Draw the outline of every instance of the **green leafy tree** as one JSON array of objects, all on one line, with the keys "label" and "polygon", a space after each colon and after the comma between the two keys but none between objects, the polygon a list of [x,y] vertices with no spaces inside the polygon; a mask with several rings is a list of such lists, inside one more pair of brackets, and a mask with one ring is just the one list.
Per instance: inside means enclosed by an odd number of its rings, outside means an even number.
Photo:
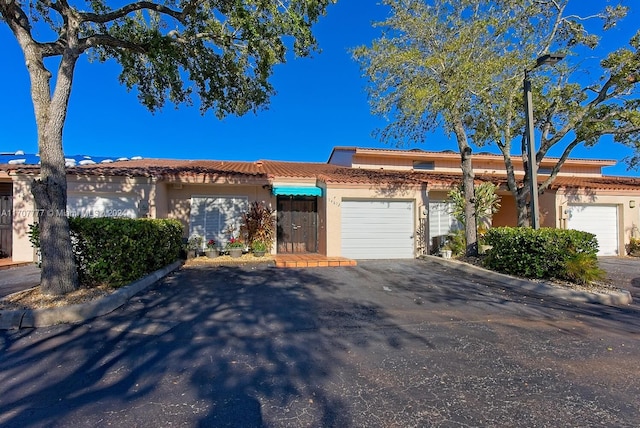
[{"label": "green leafy tree", "polygon": [[[477,221],[488,223],[490,219],[500,208],[500,198],[496,193],[498,186],[490,182],[484,182],[475,187],[474,194],[474,206],[475,210],[474,215]],[[452,214],[455,219],[462,224],[466,224],[466,202],[463,192],[461,188],[452,189],[448,194],[449,201],[452,203]]]},{"label": "green leafy tree", "polygon": [[[639,159],[640,115],[637,83],[639,79],[640,59],[640,31],[629,42],[600,60],[598,72],[586,71],[584,66],[601,39],[587,30],[599,23],[605,32],[614,27],[617,21],[626,15],[627,8],[613,5],[581,17],[568,11],[570,6],[581,6],[588,9],[584,2],[572,0],[530,1],[521,24],[512,30],[518,35],[509,51],[516,53],[493,78],[494,84],[478,94],[477,103],[468,121],[469,133],[477,145],[493,144],[502,152],[507,174],[507,184],[515,199],[518,215],[518,226],[526,225],[529,220],[528,202],[530,190],[529,161],[535,162],[537,167],[553,148],[561,153],[550,174],[538,186],[538,193],[542,192],[551,185],[573,150],[580,145],[591,147],[597,144],[604,135],[612,136],[615,141],[633,148],[636,154],[627,159],[630,166],[637,166]],[[532,70],[538,57],[551,51],[563,53],[568,57],[557,65],[530,73],[533,88],[534,124],[537,131],[537,151],[535,160],[528,159],[525,141],[522,81],[525,69]],[[514,146],[520,144],[520,153],[526,172],[523,178],[516,175],[514,165]]]},{"label": "green leafy tree", "polygon": [[[631,167],[640,164],[640,126],[638,90],[640,59],[638,51],[640,35],[633,36],[627,47],[622,46],[600,61],[601,73],[590,74],[576,65],[571,66],[573,57],[597,47],[600,39],[588,31],[588,24],[601,23],[604,31],[612,28],[628,11],[618,4],[582,17],[568,11],[570,6],[597,7],[575,0],[385,0],[391,10],[391,18],[378,24],[385,29],[384,36],[374,41],[370,48],[360,47],[354,52],[370,82],[369,93],[373,112],[389,119],[390,125],[378,132],[382,140],[399,144],[425,141],[429,131],[442,127],[455,136],[461,156],[465,199],[468,203],[472,199],[471,141],[478,146],[495,143],[503,155],[507,176],[507,184],[516,201],[519,226],[528,223],[529,175],[516,175],[514,165],[520,156],[526,171],[529,163],[524,144],[524,114],[522,89],[524,70],[532,70],[539,56],[556,50],[570,56],[556,67],[531,73],[536,123],[539,139],[535,162],[538,166],[552,148],[562,152],[550,175],[538,187],[539,193],[550,186],[573,149],[580,145],[593,146],[605,135],[613,136],[614,140],[633,148],[636,154],[626,159]],[[468,239],[474,226],[468,224],[465,232]],[[467,218],[473,213],[472,204],[467,204]],[[514,155],[514,144],[520,147],[520,154]]]},{"label": "green leafy tree", "polygon": [[390,7],[391,15],[386,21],[376,24],[384,29],[384,35],[372,43],[371,47],[359,47],[353,52],[369,81],[369,95],[372,112],[390,119],[389,125],[377,133],[383,141],[399,145],[424,142],[429,131],[442,127],[456,139],[461,159],[462,185],[465,202],[465,233],[468,256],[477,253],[475,210],[473,199],[474,175],[472,165],[472,152],[469,136],[469,122],[474,116],[477,102],[481,94],[494,84],[494,77],[502,72],[507,64],[512,64],[519,53],[508,50],[515,35],[512,30],[525,14],[526,5],[519,8],[514,6],[522,2],[510,1],[436,0],[428,2],[421,0],[385,0],[384,4]]},{"label": "green leafy tree", "polygon": [[[287,50],[292,50],[299,55],[308,55],[316,44],[311,28],[333,0],[249,0],[239,1],[183,0],[112,2],[97,0],[73,3],[66,0],[35,1],[1,0],[0,5],[0,20],[10,28],[24,54],[26,67],[31,81],[31,96],[34,107],[41,164],[40,178],[33,183],[32,190],[37,207],[46,213],[40,219],[40,234],[42,257],[42,290],[48,293],[61,294],[75,289],[79,286],[71,245],[68,220],[62,213],[66,210],[67,188],[62,133],[67,113],[76,63],[83,54],[101,61],[112,59],[121,65],[120,81],[129,89],[136,89],[140,102],[152,111],[162,108],[166,102],[192,104],[194,94],[199,98],[201,111],[212,110],[218,117],[255,111],[267,103],[273,89],[269,82],[273,66],[285,62]],[[56,57],[56,62],[44,61]]]}]

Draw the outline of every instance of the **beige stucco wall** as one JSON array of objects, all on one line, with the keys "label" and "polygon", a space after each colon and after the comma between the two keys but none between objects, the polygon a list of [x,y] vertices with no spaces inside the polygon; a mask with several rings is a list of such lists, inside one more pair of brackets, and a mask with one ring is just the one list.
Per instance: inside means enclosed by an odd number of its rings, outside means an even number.
[{"label": "beige stucco wall", "polygon": [[[556,202],[555,192],[551,192],[547,191],[539,196],[539,211],[540,227],[555,227],[557,215]],[[516,219],[517,222],[517,216]]]},{"label": "beige stucco wall", "polygon": [[318,243],[318,253],[326,255],[328,250],[327,218],[328,212],[328,204],[326,184],[324,183],[317,183],[317,186],[321,188],[323,192],[322,197],[317,197],[318,223],[317,221]]},{"label": "beige stucco wall", "polygon": [[[113,196],[131,198],[135,203],[136,207],[140,206],[141,200],[149,205],[149,211],[138,212],[139,216],[155,217],[155,183],[153,179],[140,177],[107,177],[85,176],[67,176],[68,196],[102,196],[106,197]],[[37,213],[30,189],[31,183],[34,177],[17,175],[13,177],[13,199],[14,207],[12,243],[12,257],[14,261],[34,261],[35,253],[28,240],[28,225],[37,222]]]},{"label": "beige stucco wall", "polygon": [[29,243],[27,234],[29,225],[35,222],[37,218],[33,197],[30,191],[30,186],[33,178],[26,176],[13,176],[13,222],[12,245],[12,259],[15,261],[23,261],[30,262],[34,260],[35,254],[34,250]]},{"label": "beige stucco wall", "polygon": [[154,179],[147,177],[115,177],[93,176],[67,176],[67,191],[68,197],[81,196],[106,197],[118,197],[133,201],[136,208],[136,213],[138,218],[155,218],[155,212],[156,184]]},{"label": "beige stucco wall", "polygon": [[[250,204],[255,201],[266,203],[276,210],[276,197],[271,194],[270,188],[264,187],[260,184],[214,184],[162,183],[165,189],[158,191],[162,196],[158,198],[158,201],[163,200],[163,206],[158,206],[158,213],[166,212],[166,218],[178,219],[184,225],[184,237],[188,237],[189,228],[191,200],[192,196],[200,196],[217,197],[221,196],[234,197],[247,197]],[[275,252],[275,242],[270,252]]]},{"label": "beige stucco wall", "polygon": [[[351,166],[358,168],[401,170],[413,170],[413,162],[434,162],[434,171],[446,173],[460,174],[460,159],[458,153],[427,153],[419,152],[403,152],[393,155],[386,153],[375,155],[370,153],[364,154],[355,154],[351,159]],[[602,175],[601,171],[602,163],[569,159],[564,164],[558,176],[574,176],[597,177]],[[496,156],[487,157],[475,154],[473,158],[473,166],[476,176],[487,175],[506,175],[506,170],[503,158]],[[517,175],[522,175],[524,170],[522,158],[515,156],[511,159]],[[555,160],[544,160],[541,166],[542,170],[538,173],[544,176],[544,170],[552,168],[555,164]],[[347,164],[344,160],[340,159],[342,165]]]},{"label": "beige stucco wall", "polygon": [[325,199],[326,213],[325,229],[326,255],[330,257],[334,257],[341,256],[341,204],[343,200],[351,200],[355,199],[370,200],[393,200],[414,201],[414,231],[418,224],[424,213],[424,208],[428,203],[426,187],[392,186],[387,187],[383,186],[359,185],[329,185],[326,189]]},{"label": "beige stucco wall", "polygon": [[567,227],[567,216],[565,212],[568,205],[573,204],[614,205],[618,207],[618,226],[619,224],[618,239],[619,245],[618,254],[623,255],[627,254],[626,247],[629,243],[632,236],[636,236],[639,232],[640,222],[640,188],[638,192],[609,192],[600,192],[596,193],[581,191],[583,192],[560,192],[556,195],[557,213],[556,222],[554,226],[563,229]]}]

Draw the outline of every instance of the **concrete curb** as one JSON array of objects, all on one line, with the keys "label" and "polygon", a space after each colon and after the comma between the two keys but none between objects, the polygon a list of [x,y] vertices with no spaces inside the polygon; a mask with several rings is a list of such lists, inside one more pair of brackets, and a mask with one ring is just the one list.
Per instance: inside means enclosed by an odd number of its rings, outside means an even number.
[{"label": "concrete curb", "polygon": [[590,303],[597,303],[610,306],[620,306],[632,304],[632,297],[629,291],[625,290],[620,290],[616,292],[606,293],[593,292],[567,289],[545,283],[532,281],[518,278],[492,271],[483,268],[458,261],[434,256],[421,256],[422,259],[432,261],[444,266],[484,277],[498,282],[509,287],[514,290],[524,290],[538,294],[564,299],[577,302]]},{"label": "concrete curb", "polygon": [[20,310],[14,310],[0,311],[0,330],[40,327],[44,327],[64,323],[79,323],[109,313],[126,303],[131,297],[150,286],[181,266],[183,262],[178,261],[148,275],[141,279],[119,289],[110,295],[88,303],[48,309]]}]

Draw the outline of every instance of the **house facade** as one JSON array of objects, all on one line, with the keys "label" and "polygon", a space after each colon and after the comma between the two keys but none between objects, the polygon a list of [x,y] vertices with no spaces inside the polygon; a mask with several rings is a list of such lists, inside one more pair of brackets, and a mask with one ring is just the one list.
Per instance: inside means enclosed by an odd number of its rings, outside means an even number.
[{"label": "house facade", "polygon": [[[314,253],[358,259],[409,258],[432,251],[457,224],[450,214],[446,194],[460,182],[459,154],[452,152],[428,152],[420,150],[387,150],[336,146],[326,163],[263,161],[250,162],[138,159],[70,166],[68,170],[68,215],[179,219],[185,226],[185,237],[196,234],[224,245],[232,234],[238,234],[242,214],[252,201],[263,201],[275,209],[277,218],[277,238],[271,253]],[[540,197],[542,226],[583,229],[596,234],[600,242],[602,255],[625,254],[625,245],[637,231],[640,215],[636,202],[640,202],[640,179],[602,176],[601,167],[612,165],[611,161],[570,159],[566,164],[553,187]],[[0,200],[6,199],[5,213],[0,222],[6,228],[4,246],[15,261],[31,261],[35,257],[27,236],[29,225],[38,219],[29,187],[40,171],[37,165],[0,163]],[[493,218],[493,225],[516,225],[515,202],[504,186],[506,176],[501,156],[477,153],[473,158],[477,180],[490,180],[500,185],[501,209]],[[542,175],[547,166],[543,163],[539,168]]]},{"label": "house facade", "polygon": [[[554,182],[539,198],[541,227],[583,230],[595,234],[599,243],[600,255],[623,255],[631,237],[639,237],[640,215],[637,205],[640,201],[640,180],[636,178],[604,176],[602,168],[617,164],[612,160],[580,159],[567,159]],[[449,189],[446,182],[438,181],[437,177],[443,174],[454,174],[460,176],[460,157],[456,151],[430,152],[417,149],[403,150],[372,149],[352,147],[335,147],[329,159],[329,163],[357,168],[409,171],[429,171],[436,180],[429,188],[429,220],[439,219],[438,212],[449,211],[446,202]],[[517,226],[517,217],[515,199],[506,186],[507,175],[502,156],[488,153],[480,153],[473,156],[473,168],[477,180],[490,181],[500,186],[498,193],[501,198],[501,208],[492,218],[492,226]],[[558,158],[544,158],[539,166],[538,173],[540,183],[547,178]],[[516,179],[524,177],[524,166],[520,158],[513,158]],[[434,230],[431,236],[436,236],[440,231]],[[435,229],[434,222],[430,221],[430,228]]]}]

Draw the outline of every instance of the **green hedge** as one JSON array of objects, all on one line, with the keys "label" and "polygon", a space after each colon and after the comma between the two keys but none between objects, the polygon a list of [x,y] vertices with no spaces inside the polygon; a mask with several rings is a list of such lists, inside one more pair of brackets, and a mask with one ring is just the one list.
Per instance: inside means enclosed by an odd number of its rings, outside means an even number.
[{"label": "green hedge", "polygon": [[562,279],[584,283],[600,278],[602,273],[597,264],[598,245],[595,235],[582,231],[545,228],[538,229],[526,228],[497,227],[489,229],[485,237],[485,242],[492,247],[484,261],[484,265],[490,269],[509,274],[528,278],[551,279]]},{"label": "green hedge", "polygon": [[[71,217],[69,220],[74,250],[80,281],[85,286],[93,286],[106,283],[115,286],[121,286],[138,279],[177,260],[181,252],[183,227],[179,221],[163,219],[92,218]],[[32,229],[32,244],[39,246],[37,226]]]}]

